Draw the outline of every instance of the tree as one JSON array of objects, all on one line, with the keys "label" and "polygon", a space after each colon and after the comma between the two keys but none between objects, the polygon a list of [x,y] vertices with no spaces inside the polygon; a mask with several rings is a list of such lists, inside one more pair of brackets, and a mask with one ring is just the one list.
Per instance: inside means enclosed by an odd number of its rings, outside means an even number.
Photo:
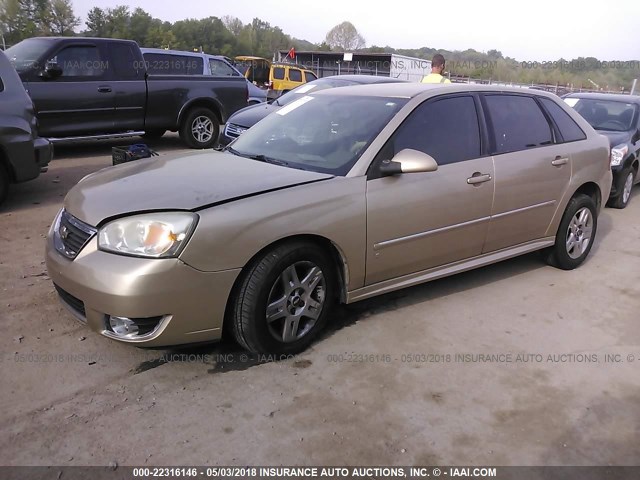
[{"label": "tree", "polygon": [[244,26],[242,22],[239,18],[228,15],[222,17],[222,21],[225,26],[235,37],[239,36]]},{"label": "tree", "polygon": [[358,50],[365,47],[366,43],[364,38],[359,33],[354,25],[350,21],[346,21],[334,27],[327,33],[325,41],[331,48],[332,50],[347,51]]},{"label": "tree", "polygon": [[53,34],[64,36],[74,34],[74,29],[80,25],[80,18],[74,15],[73,8],[70,0],[51,0],[50,23],[50,29]]},{"label": "tree", "polygon": [[88,12],[87,16],[87,20],[85,23],[88,29],[85,33],[89,36],[102,37],[108,37],[107,24],[107,16],[105,11],[98,7],[94,7]]}]

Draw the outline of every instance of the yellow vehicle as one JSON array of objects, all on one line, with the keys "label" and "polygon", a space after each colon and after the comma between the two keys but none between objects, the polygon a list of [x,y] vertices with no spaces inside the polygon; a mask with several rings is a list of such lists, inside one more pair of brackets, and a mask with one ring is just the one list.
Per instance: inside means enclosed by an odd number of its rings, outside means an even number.
[{"label": "yellow vehicle", "polygon": [[282,63],[274,63],[262,57],[248,56],[239,56],[235,58],[238,67],[243,71],[246,78],[260,87],[268,88],[274,95],[272,96],[278,96],[303,84],[318,78],[312,71],[302,68],[296,64]]}]

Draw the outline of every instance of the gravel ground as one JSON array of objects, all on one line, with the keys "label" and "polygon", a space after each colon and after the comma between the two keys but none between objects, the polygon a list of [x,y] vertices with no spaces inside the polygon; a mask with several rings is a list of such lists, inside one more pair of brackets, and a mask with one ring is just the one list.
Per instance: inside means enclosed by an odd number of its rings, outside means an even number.
[{"label": "gravel ground", "polygon": [[[596,244],[588,261],[577,271],[565,272],[546,266],[534,254],[341,308],[326,336],[301,356],[273,363],[264,358],[247,358],[231,343],[179,350],[143,350],[111,341],[88,330],[61,307],[43,265],[44,236],[66,193],[84,175],[110,165],[110,146],[132,143],[120,140],[59,148],[49,171],[33,182],[12,187],[9,200],[0,210],[0,324],[5,332],[0,339],[0,464],[5,465],[274,465],[306,464],[399,465],[487,464],[496,465],[637,465],[640,460],[640,329],[637,322],[640,292],[640,199],[637,194],[625,211],[606,209],[601,216]],[[163,156],[184,150],[174,134],[154,144]]]}]

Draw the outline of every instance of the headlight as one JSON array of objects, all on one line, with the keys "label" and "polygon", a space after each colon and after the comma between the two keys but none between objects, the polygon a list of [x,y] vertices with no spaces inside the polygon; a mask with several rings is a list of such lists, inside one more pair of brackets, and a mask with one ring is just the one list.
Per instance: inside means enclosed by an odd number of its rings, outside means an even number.
[{"label": "headlight", "polygon": [[628,145],[619,145],[611,150],[611,166],[619,166],[624,159],[628,151]]},{"label": "headlight", "polygon": [[188,212],[167,212],[163,213],[154,213],[131,216],[112,221],[99,230],[98,239],[98,245],[101,250],[128,255],[156,258],[176,257],[186,243],[194,230],[198,219],[198,215]]}]

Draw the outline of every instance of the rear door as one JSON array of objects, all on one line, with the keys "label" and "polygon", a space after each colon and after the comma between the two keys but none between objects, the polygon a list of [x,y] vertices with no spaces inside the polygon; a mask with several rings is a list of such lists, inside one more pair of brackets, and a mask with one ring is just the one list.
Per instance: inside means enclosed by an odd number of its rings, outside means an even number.
[{"label": "rear door", "polygon": [[[440,96],[422,103],[408,116],[381,150],[371,168],[367,188],[367,240],[366,285],[372,284],[480,255],[488,229],[494,190],[492,158],[487,155],[483,146],[483,135],[478,116],[479,100],[471,94]],[[435,172],[405,174],[383,177],[377,174],[380,162],[390,159],[404,149],[417,150],[431,155],[439,165]]]},{"label": "rear door", "polygon": [[118,131],[144,130],[147,93],[146,79],[146,69],[138,47],[134,43],[126,42],[109,42],[109,56],[112,60],[114,78],[111,83],[115,94],[115,113],[114,117],[115,127]]},{"label": "rear door", "polygon": [[35,75],[29,82],[29,91],[38,111],[39,129],[42,135],[53,137],[109,132],[114,130],[115,94],[109,68],[108,55],[102,42],[81,41],[70,43],[65,43],[50,54],[47,63],[55,63],[62,69],[62,73],[58,78],[47,79]]},{"label": "rear door", "polygon": [[549,225],[569,184],[571,176],[571,144],[558,142],[554,126],[537,100],[531,95],[488,93],[483,95],[483,105],[488,118],[491,146],[495,168],[495,199],[484,252],[490,252],[545,237]]}]

